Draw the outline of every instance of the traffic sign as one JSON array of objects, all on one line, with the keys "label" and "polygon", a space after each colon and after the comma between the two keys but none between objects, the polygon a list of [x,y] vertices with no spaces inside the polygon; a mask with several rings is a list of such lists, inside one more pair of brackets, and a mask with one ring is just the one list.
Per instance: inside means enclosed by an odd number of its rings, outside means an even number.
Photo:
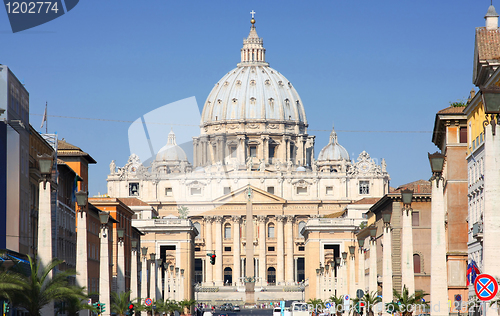
[{"label": "traffic sign", "polygon": [[362,289],[358,289],[356,292],[356,297],[358,298],[362,298],[364,295],[364,291]]},{"label": "traffic sign", "polygon": [[475,292],[479,300],[485,301],[489,301],[497,294],[498,290],[498,284],[496,280],[490,275],[486,274],[479,274],[476,278],[474,285]]},{"label": "traffic sign", "polygon": [[349,295],[345,295],[344,298],[344,300],[349,301],[350,298]]},{"label": "traffic sign", "polygon": [[147,306],[151,306],[152,305],[152,301],[151,298],[146,298],[145,301],[145,305]]},{"label": "traffic sign", "polygon": [[329,302],[328,302],[325,304],[326,308],[330,308],[331,307],[331,303]]},{"label": "traffic sign", "polygon": [[461,301],[462,299],[460,294],[456,294],[458,295],[455,295],[455,301]]}]

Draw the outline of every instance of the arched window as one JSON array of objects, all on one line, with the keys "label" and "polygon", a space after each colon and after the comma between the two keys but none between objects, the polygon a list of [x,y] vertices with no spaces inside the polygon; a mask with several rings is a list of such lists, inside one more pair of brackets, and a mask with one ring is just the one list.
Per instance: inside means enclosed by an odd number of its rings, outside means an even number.
[{"label": "arched window", "polygon": [[298,229],[299,235],[300,237],[304,237],[302,233],[301,232],[304,227],[305,227],[306,223],[304,221],[300,221],[298,225]]},{"label": "arched window", "polygon": [[275,236],[275,228],[273,223],[270,223],[268,226],[268,238],[274,238]]},{"label": "arched window", "polygon": [[276,283],[276,271],[274,267],[269,267],[267,271],[267,280],[268,284],[273,285],[277,284]]},{"label": "arched window", "polygon": [[226,224],[224,227],[224,238],[227,239],[231,239],[231,226],[230,224]]},{"label": "arched window", "polygon": [[196,238],[201,238],[201,226],[199,222],[195,222],[194,225],[198,232],[198,236],[197,234]]},{"label": "arched window", "polygon": [[230,267],[226,267],[224,270],[224,285],[227,286],[231,286],[232,284],[232,269]]},{"label": "arched window", "polygon": [[420,255],[416,254],[414,254],[413,257],[414,269],[414,273],[421,273],[421,260]]}]

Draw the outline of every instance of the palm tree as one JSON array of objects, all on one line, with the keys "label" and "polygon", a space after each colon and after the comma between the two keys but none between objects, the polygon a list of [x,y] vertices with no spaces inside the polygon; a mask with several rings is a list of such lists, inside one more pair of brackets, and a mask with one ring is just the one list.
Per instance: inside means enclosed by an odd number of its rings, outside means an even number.
[{"label": "palm tree", "polygon": [[366,311],[368,316],[373,316],[374,314],[373,308],[377,303],[381,302],[381,298],[377,296],[377,292],[375,291],[370,292],[366,292],[364,296],[361,298],[356,300],[363,302],[364,302]]},{"label": "palm tree", "polygon": [[112,300],[111,301],[111,311],[119,315],[125,315],[128,310],[129,302],[130,291],[126,291],[128,292],[119,292],[121,293],[112,292],[111,295]]},{"label": "palm tree", "polygon": [[197,302],[193,299],[189,299],[191,300],[184,300],[179,302],[179,304],[182,308],[185,315],[190,314],[191,310],[191,307],[195,305],[196,303]]},{"label": "palm tree", "polygon": [[336,306],[342,306],[343,304],[343,297],[342,295],[338,296],[334,295],[329,298],[329,299],[332,304],[333,302],[335,306],[336,314],[337,316],[341,316],[342,314],[342,309],[341,309]]},{"label": "palm tree", "polygon": [[320,309],[324,308],[324,302],[320,299],[310,298],[306,303],[314,308],[313,315],[317,315],[317,313],[316,313],[318,308]]},{"label": "palm tree", "polygon": [[59,272],[51,277],[48,276],[57,266],[64,261],[54,258],[47,266],[43,267],[37,259],[29,257],[29,265],[30,269],[28,275],[23,274],[20,270],[12,269],[0,274],[0,288],[5,290],[10,287],[12,290],[6,295],[2,295],[10,300],[15,307],[21,307],[27,310],[30,316],[39,316],[42,308],[50,303],[69,299],[73,298],[79,300],[87,299],[84,293],[84,288],[73,286],[69,284],[68,278],[74,276],[76,272],[68,270]]},{"label": "palm tree", "polygon": [[423,302],[423,297],[429,294],[424,292],[419,291],[409,296],[409,291],[405,284],[403,288],[401,295],[395,288],[393,291],[394,301],[386,304],[386,308],[390,311],[400,311],[402,316],[411,316],[416,309],[424,310],[429,307],[429,302]]},{"label": "palm tree", "polygon": [[92,312],[98,312],[98,309],[91,305],[87,305],[87,301],[73,298],[70,298],[63,301],[56,302],[56,313],[62,314],[66,314],[66,312],[68,316],[78,316],[79,311],[82,310],[89,310]]}]

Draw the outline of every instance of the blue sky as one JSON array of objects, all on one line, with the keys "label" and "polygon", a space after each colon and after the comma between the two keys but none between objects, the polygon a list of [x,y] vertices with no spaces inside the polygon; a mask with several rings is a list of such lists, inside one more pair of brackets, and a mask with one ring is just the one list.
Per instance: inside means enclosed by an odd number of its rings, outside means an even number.
[{"label": "blue sky", "polygon": [[[484,26],[484,16],[490,4],[488,0],[429,0],[409,1],[400,0],[256,1],[220,1],[116,0],[108,1],[84,0],[64,16],[32,29],[12,34],[5,10],[0,10],[1,63],[9,66],[19,79],[23,80],[30,94],[30,122],[38,131],[46,100],[49,105],[49,115],[131,121],[163,105],[193,96],[201,107],[214,84],[239,62],[243,38],[247,36],[250,28],[250,10],[256,10],[257,32],[264,40],[267,61],[293,83],[305,105],[310,134],[316,135],[316,154],[326,145],[333,122],[338,133],[339,141],[355,159],[364,149],[375,159],[385,158],[393,187],[419,179],[428,179],[431,175],[427,154],[437,149],[430,140],[436,112],[454,101],[466,99],[471,89],[475,26]],[[57,132],[59,136],[89,153],[98,163],[90,168],[89,194],[106,193],[106,178],[111,160],[115,158],[117,166],[123,166],[129,157],[128,134],[129,123],[49,117],[49,133]],[[394,131],[389,133],[373,131]]]}]

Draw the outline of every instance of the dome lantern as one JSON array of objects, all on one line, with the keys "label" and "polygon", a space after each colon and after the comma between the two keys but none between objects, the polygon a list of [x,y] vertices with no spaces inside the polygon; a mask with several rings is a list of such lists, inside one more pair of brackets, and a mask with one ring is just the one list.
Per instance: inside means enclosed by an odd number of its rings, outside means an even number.
[{"label": "dome lantern", "polygon": [[243,47],[241,50],[241,63],[237,66],[249,65],[247,64],[258,65],[263,65],[268,66],[269,64],[265,62],[265,49],[263,46],[263,39],[259,37],[256,31],[255,24],[254,11],[251,11],[252,16],[251,23],[251,27],[249,35],[243,42]]}]

